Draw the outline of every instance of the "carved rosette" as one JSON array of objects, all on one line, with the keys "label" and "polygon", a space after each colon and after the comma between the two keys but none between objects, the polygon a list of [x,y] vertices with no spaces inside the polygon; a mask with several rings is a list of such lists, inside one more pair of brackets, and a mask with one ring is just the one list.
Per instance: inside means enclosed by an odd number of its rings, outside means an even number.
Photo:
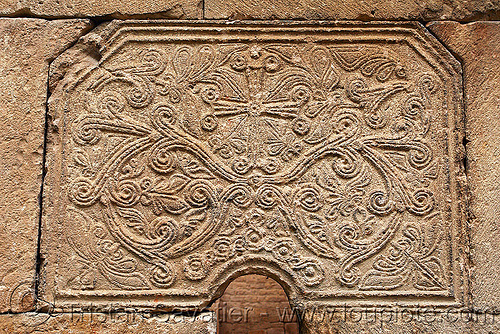
[{"label": "carved rosette", "polygon": [[451,246],[446,236],[449,212],[449,166],[444,111],[447,101],[443,74],[417,57],[408,57],[405,46],[382,43],[320,41],[252,42],[140,43],[108,57],[95,67],[70,95],[76,102],[69,107],[65,148],[71,159],[66,162],[68,220],[81,229],[67,238],[79,269],[65,283],[68,289],[176,290],[188,284],[201,291],[227,273],[258,263],[269,267],[279,280],[288,282],[302,292],[341,295],[369,292],[404,294],[448,293],[451,282],[449,256]]}]

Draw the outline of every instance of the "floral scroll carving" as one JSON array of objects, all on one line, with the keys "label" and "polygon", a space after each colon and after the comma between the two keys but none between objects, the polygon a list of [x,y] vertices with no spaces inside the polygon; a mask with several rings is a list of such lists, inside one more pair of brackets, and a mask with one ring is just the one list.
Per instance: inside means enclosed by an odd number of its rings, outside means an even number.
[{"label": "floral scroll carving", "polygon": [[443,189],[448,158],[436,141],[440,140],[437,110],[443,107],[443,78],[430,67],[416,67],[389,45],[368,43],[276,43],[271,41],[240,43],[173,43],[162,46],[145,43],[98,65],[78,89],[77,104],[70,106],[66,145],[69,153],[66,196],[70,213],[83,231],[66,237],[81,268],[66,283],[72,289],[172,290],[186,285],[203,286],[217,279],[220,273],[258,261],[278,270],[303,291],[335,290],[339,294],[374,292],[447,293],[451,280],[447,258],[449,244],[443,233],[447,211]]}]

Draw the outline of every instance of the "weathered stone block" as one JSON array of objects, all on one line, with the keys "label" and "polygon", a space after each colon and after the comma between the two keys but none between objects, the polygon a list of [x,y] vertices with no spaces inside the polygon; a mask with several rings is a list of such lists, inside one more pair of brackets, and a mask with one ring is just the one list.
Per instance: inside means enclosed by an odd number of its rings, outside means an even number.
[{"label": "weathered stone block", "polygon": [[418,1],[414,0],[404,1],[389,1],[375,0],[363,1],[349,0],[345,1],[333,0],[284,0],[280,1],[270,0],[206,0],[204,4],[205,12],[205,18],[226,19],[303,19],[314,20],[318,19],[341,20],[427,20],[440,20],[444,19],[453,20],[496,19],[500,18],[500,1],[496,0],[491,1],[473,0],[459,0],[445,1],[441,0],[431,1]]},{"label": "weathered stone block", "polygon": [[57,0],[0,0],[0,15],[28,15],[51,18],[76,17],[86,18],[91,17],[102,17],[129,18],[133,17],[191,19],[202,18],[202,2],[199,0],[182,0],[148,1],[135,0],[129,1],[122,0],[116,1],[111,1],[93,0],[89,1],[81,0],[76,1],[66,0],[61,1]]},{"label": "weathered stone block", "polygon": [[28,313],[12,315],[0,315],[0,334],[26,334],[37,333],[60,334],[84,334],[91,333],[100,334],[115,333],[138,334],[146,333],[157,334],[216,334],[216,318],[214,313],[204,312],[194,316],[178,314],[146,314],[127,312],[118,313],[80,312],[72,313],[53,313],[49,314],[39,313]]},{"label": "weathered stone block", "polygon": [[33,306],[32,288],[34,280],[40,206],[39,198],[41,184],[48,71],[48,63],[78,38],[84,32],[90,28],[90,23],[85,20],[64,20],[51,22],[37,19],[0,19],[0,75],[2,79],[0,86],[0,164],[1,173],[0,202],[0,312],[19,311]]},{"label": "weathered stone block", "polygon": [[246,273],[266,274],[283,285],[293,305],[381,305],[394,303],[441,306],[466,304],[466,263],[462,246],[467,236],[462,217],[462,137],[461,71],[459,63],[419,24],[229,24],[126,21],[102,26],[55,62],[52,69],[50,114],[58,128],[50,136],[43,253],[47,259],[43,297],[65,305],[90,303],[104,307],[113,301],[143,307],[200,307],[219,296],[232,279]]},{"label": "weathered stone block", "polygon": [[454,334],[473,334],[498,333],[500,329],[498,322],[498,316],[492,313],[482,314],[471,312],[466,309],[456,308],[441,309],[433,308],[427,308],[413,309],[390,306],[386,308],[370,309],[337,309],[337,313],[318,311],[314,313],[307,313],[304,317],[301,329],[301,334],[347,334],[356,333],[377,334],[381,333],[410,334],[418,333],[423,334],[445,333]]},{"label": "weathered stone block", "polygon": [[500,232],[499,228],[500,206],[500,155],[498,149],[500,145],[500,74],[500,24],[496,22],[473,23],[464,25],[453,22],[434,22],[428,26],[440,39],[448,47],[463,61],[465,92],[467,147],[467,174],[470,192],[470,209],[469,216],[471,240],[471,291],[474,307],[481,309],[500,310],[500,291],[499,287],[500,269],[500,259],[496,255],[500,250]]}]

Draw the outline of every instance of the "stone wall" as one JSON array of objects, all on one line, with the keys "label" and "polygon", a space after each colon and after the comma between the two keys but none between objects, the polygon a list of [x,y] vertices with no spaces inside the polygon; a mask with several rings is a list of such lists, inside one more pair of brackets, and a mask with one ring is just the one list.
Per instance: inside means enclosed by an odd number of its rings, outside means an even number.
[{"label": "stone wall", "polygon": [[[273,1],[199,0],[151,1],[0,1],[0,111],[1,201],[0,210],[0,333],[122,332],[215,333],[220,303],[233,303],[238,307],[275,308],[287,305],[280,289],[284,289],[300,323],[301,333],[498,333],[499,275],[498,183],[500,91],[500,3],[496,1]],[[295,322],[262,328],[256,320],[244,330],[295,333]],[[219,319],[219,332],[237,329]]]}]

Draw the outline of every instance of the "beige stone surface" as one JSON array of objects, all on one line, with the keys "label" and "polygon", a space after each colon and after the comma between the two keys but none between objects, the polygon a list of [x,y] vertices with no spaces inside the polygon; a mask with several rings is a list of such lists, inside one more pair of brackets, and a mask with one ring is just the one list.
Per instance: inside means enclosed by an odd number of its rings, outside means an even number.
[{"label": "beige stone surface", "polygon": [[445,19],[454,20],[498,19],[500,11],[500,0],[456,0],[448,1],[442,0],[420,1],[416,0],[398,1],[369,0],[365,1],[349,0],[345,1],[335,0],[278,0],[205,0],[204,6],[205,10],[205,18],[216,19],[292,19],[365,20],[441,20]]},{"label": "beige stone surface", "polygon": [[114,1],[106,0],[79,0],[75,1],[69,0],[0,0],[0,15],[17,16],[29,15],[38,17],[49,18],[62,18],[79,17],[77,18],[98,17],[129,18],[131,17],[142,18],[168,18],[187,19],[202,18],[202,0],[156,0],[152,1],[130,0],[131,1],[123,0]]},{"label": "beige stone surface", "polygon": [[42,298],[64,305],[89,304],[104,307],[112,301],[140,307],[195,307],[209,304],[236,277],[251,273],[269,275],[282,285],[293,305],[387,304],[460,305],[466,302],[466,275],[463,248],[466,232],[463,228],[461,182],[462,137],[461,70],[458,62],[421,25],[412,23],[388,24],[233,24],[126,21],[102,25],[52,64],[50,113],[53,123],[50,133],[42,247],[45,259]]},{"label": "beige stone surface", "polygon": [[458,334],[491,334],[500,332],[499,316],[492,313],[473,313],[464,308],[452,308],[440,309],[428,308],[414,309],[392,306],[385,308],[342,308],[303,313],[303,320],[300,334],[350,334],[354,333],[377,334],[391,333],[396,334],[433,334],[437,333]]},{"label": "beige stone surface", "polygon": [[59,334],[112,334],[116,333],[137,334],[149,333],[154,334],[216,334],[216,318],[214,313],[208,312],[199,313],[195,316],[182,315],[181,313],[155,315],[130,312],[107,313],[89,312],[84,313],[77,312],[69,313],[54,313],[50,314],[34,313],[28,313],[12,315],[0,315],[0,334],[27,334],[36,333]]},{"label": "beige stone surface", "polygon": [[500,198],[499,194],[500,190],[500,118],[500,24],[496,22],[472,23],[463,25],[452,22],[436,22],[428,26],[446,46],[462,59],[464,70],[466,112],[467,150],[467,173],[470,191],[470,216],[472,276],[471,290],[474,307],[481,309],[491,308],[499,310],[500,306],[500,291],[499,287],[500,269],[500,259],[497,255],[500,250]]},{"label": "beige stone surface", "polygon": [[14,312],[32,306],[32,298],[24,294],[30,291],[35,275],[39,213],[40,209],[38,200],[41,184],[44,131],[47,92],[48,66],[49,62],[70,45],[91,26],[86,20],[65,20],[54,22],[35,19],[0,19],[0,112],[2,116],[0,122],[0,202],[0,312],[9,311],[11,304]]}]

